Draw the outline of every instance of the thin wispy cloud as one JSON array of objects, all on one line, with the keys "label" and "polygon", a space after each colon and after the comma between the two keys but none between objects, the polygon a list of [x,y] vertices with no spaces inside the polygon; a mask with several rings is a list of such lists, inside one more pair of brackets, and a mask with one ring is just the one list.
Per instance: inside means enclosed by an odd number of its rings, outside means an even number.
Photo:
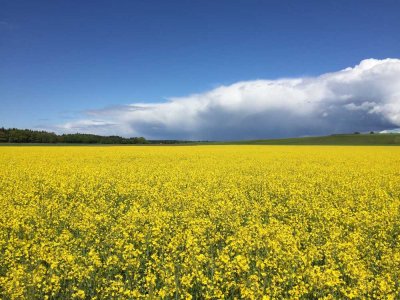
[{"label": "thin wispy cloud", "polygon": [[400,59],[366,59],[356,66],[314,77],[306,77],[270,80],[259,80],[238,82],[227,86],[221,86],[206,92],[177,98],[171,98],[163,103],[140,103],[102,108],[95,108],[85,112],[82,118],[58,125],[54,129],[59,132],[86,132],[102,134],[116,134],[126,136],[143,136],[154,139],[163,138],[207,140],[219,140],[269,138],[377,130],[400,127]]},{"label": "thin wispy cloud", "polygon": [[4,20],[0,20],[0,30],[12,30],[16,28],[16,25],[14,23]]},{"label": "thin wispy cloud", "polygon": [[93,109],[85,110],[84,113],[85,114],[89,116],[93,115],[94,116],[99,116],[103,115],[108,116],[112,114],[119,114],[123,112],[129,111],[131,112],[135,111],[148,109],[149,108],[142,106],[144,105],[137,105],[131,104],[133,105],[121,105],[111,106],[103,108],[97,109]]}]

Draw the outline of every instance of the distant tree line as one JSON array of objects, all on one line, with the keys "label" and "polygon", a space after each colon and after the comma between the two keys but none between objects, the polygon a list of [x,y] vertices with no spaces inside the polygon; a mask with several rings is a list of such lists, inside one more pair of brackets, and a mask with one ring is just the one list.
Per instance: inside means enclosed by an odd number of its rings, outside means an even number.
[{"label": "distant tree line", "polygon": [[79,133],[58,135],[52,132],[24,129],[8,128],[10,129],[0,128],[0,143],[55,143],[100,144],[146,144],[149,142],[143,137],[137,137],[125,138],[118,136],[103,136],[91,134],[83,134]]}]

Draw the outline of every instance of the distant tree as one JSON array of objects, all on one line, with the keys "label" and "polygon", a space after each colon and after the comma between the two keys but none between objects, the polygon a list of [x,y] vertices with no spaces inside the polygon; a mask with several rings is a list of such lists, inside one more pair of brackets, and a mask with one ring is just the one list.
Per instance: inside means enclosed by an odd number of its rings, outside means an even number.
[{"label": "distant tree", "polygon": [[81,134],[79,133],[58,135],[52,132],[41,131],[37,131],[26,129],[20,129],[12,128],[6,129],[2,127],[0,129],[0,143],[8,143],[6,142],[15,143],[64,143],[103,144],[145,144],[149,142],[145,138],[141,137],[124,138],[119,136],[102,136],[90,134]]},{"label": "distant tree", "polygon": [[1,127],[3,128],[0,128],[0,143],[8,142],[8,138],[5,128]]},{"label": "distant tree", "polygon": [[370,131],[370,134],[374,134],[374,131]]},{"label": "distant tree", "polygon": [[357,131],[355,132],[353,133],[355,134],[359,134],[361,133]]}]

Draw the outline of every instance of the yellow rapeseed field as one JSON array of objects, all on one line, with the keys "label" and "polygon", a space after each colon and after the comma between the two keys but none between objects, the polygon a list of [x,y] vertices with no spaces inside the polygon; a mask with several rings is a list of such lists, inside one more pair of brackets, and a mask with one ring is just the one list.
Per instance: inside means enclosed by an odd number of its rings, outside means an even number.
[{"label": "yellow rapeseed field", "polygon": [[145,146],[71,147],[0,147],[0,298],[7,299],[312,299],[318,298],[333,299],[400,299],[400,147],[278,146]]}]

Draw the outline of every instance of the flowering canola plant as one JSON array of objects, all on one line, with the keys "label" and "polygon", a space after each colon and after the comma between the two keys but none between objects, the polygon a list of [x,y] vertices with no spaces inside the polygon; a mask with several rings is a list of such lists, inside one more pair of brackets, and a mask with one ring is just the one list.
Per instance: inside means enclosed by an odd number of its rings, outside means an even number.
[{"label": "flowering canola plant", "polygon": [[95,146],[61,147],[0,147],[0,298],[5,299],[321,299],[400,299],[400,147],[277,146]]}]

